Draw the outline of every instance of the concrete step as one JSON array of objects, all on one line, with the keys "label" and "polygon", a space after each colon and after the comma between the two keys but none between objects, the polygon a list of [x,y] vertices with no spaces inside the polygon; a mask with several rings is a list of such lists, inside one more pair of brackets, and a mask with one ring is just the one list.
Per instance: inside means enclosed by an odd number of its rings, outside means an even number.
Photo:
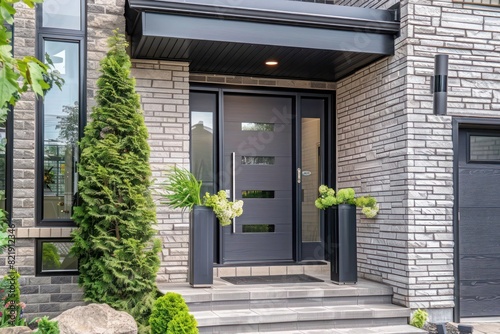
[{"label": "concrete step", "polygon": [[186,301],[191,312],[197,320],[200,333],[234,334],[239,333],[345,333],[364,334],[377,333],[400,334],[426,333],[407,325],[411,310],[391,304],[393,292],[391,287],[375,282],[360,280],[356,285],[337,285],[329,282],[328,278],[321,277],[325,282],[287,284],[233,285],[216,278],[211,288],[192,288],[185,284],[171,284],[159,285],[160,290],[165,293],[170,291],[180,293]]},{"label": "concrete step", "polygon": [[[385,326],[371,327],[349,328],[326,329],[306,330],[279,331],[265,332],[247,332],[244,334],[423,334],[428,332],[408,325],[397,325],[395,326]],[[234,333],[237,334],[243,334],[241,333]]]},{"label": "concrete step", "polygon": [[198,323],[200,333],[238,333],[261,331],[284,331],[339,328],[348,328],[393,325],[405,325],[410,314],[410,310],[392,304],[379,304],[369,305],[346,305],[315,307],[303,307],[248,309],[233,310],[229,308],[224,310],[192,312]]}]

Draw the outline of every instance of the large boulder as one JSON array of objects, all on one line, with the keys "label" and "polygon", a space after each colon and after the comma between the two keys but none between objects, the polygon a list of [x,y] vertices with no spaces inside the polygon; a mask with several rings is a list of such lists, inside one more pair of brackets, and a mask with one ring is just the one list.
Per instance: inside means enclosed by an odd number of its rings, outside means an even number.
[{"label": "large boulder", "polygon": [[115,310],[106,304],[88,304],[90,305],[76,307],[64,312],[52,320],[58,321],[60,334],[137,334],[138,330],[136,322],[132,316],[125,312]]},{"label": "large boulder", "polygon": [[15,327],[11,327],[1,328],[0,330],[0,334],[31,334],[32,332],[32,330],[28,327],[21,326],[17,326]]}]

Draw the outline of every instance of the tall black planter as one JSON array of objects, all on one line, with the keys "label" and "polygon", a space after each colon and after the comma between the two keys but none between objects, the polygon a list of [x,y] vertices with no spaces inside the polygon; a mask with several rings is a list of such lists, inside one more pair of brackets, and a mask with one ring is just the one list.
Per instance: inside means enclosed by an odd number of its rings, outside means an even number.
[{"label": "tall black planter", "polygon": [[327,215],[327,221],[329,225],[327,229],[328,233],[327,238],[327,256],[330,260],[331,266],[331,280],[340,284],[353,283],[357,283],[357,249],[356,226],[356,207],[353,205],[342,204],[328,210]]},{"label": "tall black planter", "polygon": [[213,270],[214,226],[215,216],[211,208],[204,206],[194,206],[193,210],[191,211],[189,237],[189,283],[194,287],[210,287],[213,283]]}]

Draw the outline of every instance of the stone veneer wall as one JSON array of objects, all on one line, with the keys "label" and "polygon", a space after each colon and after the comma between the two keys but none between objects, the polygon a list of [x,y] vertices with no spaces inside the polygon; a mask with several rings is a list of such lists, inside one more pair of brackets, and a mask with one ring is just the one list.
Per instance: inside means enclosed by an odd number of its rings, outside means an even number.
[{"label": "stone veneer wall", "polygon": [[[454,3],[450,1],[425,1],[411,0],[402,2],[402,35],[396,42],[396,55],[372,65],[338,83],[338,173],[339,187],[352,186],[362,193],[369,193],[380,199],[382,212],[375,221],[363,220],[359,226],[360,270],[363,276],[390,284],[395,287],[395,302],[414,308],[431,308],[431,317],[435,320],[451,320],[454,305],[453,214],[453,177],[452,116],[500,117],[500,8]],[[429,92],[435,54],[450,54],[448,116],[433,116],[432,96]],[[364,6],[374,5],[374,1],[345,1],[344,4]]]},{"label": "stone veneer wall", "polygon": [[[158,188],[165,178],[165,171],[172,166],[177,166],[189,168],[190,136],[189,93],[189,63],[148,60],[133,60],[132,74],[136,79],[136,89],[141,97],[141,103],[149,133],[149,142],[151,149],[150,163],[155,181],[155,193],[162,192]],[[187,278],[189,227],[189,214],[171,210],[164,205],[160,204],[160,196],[155,196],[157,207],[157,213],[159,236],[162,240],[163,246],[161,257],[161,267],[156,280],[166,282],[185,282]]]}]

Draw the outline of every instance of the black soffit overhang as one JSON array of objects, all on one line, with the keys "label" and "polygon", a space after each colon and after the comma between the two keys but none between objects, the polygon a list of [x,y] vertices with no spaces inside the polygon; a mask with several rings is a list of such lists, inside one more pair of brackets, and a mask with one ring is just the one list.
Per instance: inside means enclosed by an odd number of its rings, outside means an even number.
[{"label": "black soffit overhang", "polygon": [[[384,57],[394,54],[394,41],[400,30],[398,9],[381,10],[284,0],[171,0],[128,0],[126,6],[127,33],[131,36],[132,57],[142,59],[180,60],[190,62],[190,72],[313,80],[334,81],[344,78],[359,69]],[[265,66],[267,60],[275,60],[280,63],[276,66]]]}]

